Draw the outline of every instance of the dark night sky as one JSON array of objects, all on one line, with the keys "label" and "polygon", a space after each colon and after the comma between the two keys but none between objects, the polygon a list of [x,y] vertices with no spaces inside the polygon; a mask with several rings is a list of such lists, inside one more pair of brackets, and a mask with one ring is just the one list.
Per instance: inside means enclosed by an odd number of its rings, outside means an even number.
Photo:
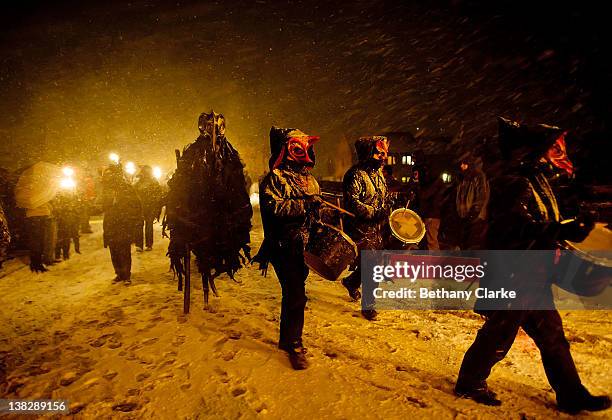
[{"label": "dark night sky", "polygon": [[504,115],[533,122],[549,122],[574,129],[583,150],[606,144],[609,132],[611,70],[609,60],[608,26],[602,2],[573,2],[571,7],[552,2],[466,1],[392,2],[380,0],[327,2],[279,1],[262,0],[205,2],[186,1],[78,2],[21,2],[3,13],[1,45],[2,61],[0,79],[0,166],[14,166],[28,158],[63,159],[103,159],[111,149],[141,163],[161,162],[170,168],[174,150],[197,136],[196,120],[199,113],[212,107],[228,119],[228,137],[242,153],[250,171],[260,173],[268,155],[267,136],[270,125],[295,126],[322,137],[318,152],[323,161],[333,157],[343,137],[352,139],[357,135],[406,130],[453,136],[464,126],[463,147],[469,147],[478,137],[495,135],[495,115]]}]

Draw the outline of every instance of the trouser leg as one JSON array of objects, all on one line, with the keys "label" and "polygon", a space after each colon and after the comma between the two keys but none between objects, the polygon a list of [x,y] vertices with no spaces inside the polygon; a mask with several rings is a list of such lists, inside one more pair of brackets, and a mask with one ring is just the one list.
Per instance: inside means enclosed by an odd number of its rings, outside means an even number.
[{"label": "trouser leg", "polygon": [[147,218],[145,221],[145,242],[147,247],[152,247],[154,242],[153,238],[154,234],[153,225],[153,218]]},{"label": "trouser leg", "polygon": [[486,381],[494,365],[505,357],[513,343],[526,313],[522,311],[493,311],[479,331],[474,342],[465,354],[459,373],[457,383],[457,389],[474,389],[486,387]]},{"label": "trouser leg", "polygon": [[466,224],[464,227],[464,233],[463,244],[462,249],[482,249],[484,245],[487,228],[487,224],[485,220],[478,219],[470,221],[464,218]]},{"label": "trouser leg", "polygon": [[81,232],[86,233],[91,233],[90,218],[90,206],[88,202],[84,200],[81,210],[79,225],[77,228],[80,228]]},{"label": "trouser leg", "polygon": [[440,250],[440,248],[438,240],[438,236],[440,224],[440,218],[425,218],[424,222],[426,229],[426,238],[427,246],[428,250]]},{"label": "trouser leg", "polygon": [[129,280],[131,276],[131,244],[128,242],[122,242],[120,246],[121,275],[121,280]]},{"label": "trouser leg", "polygon": [[540,351],[546,375],[551,386],[555,391],[558,398],[565,399],[580,396],[586,391],[582,385],[570,351],[570,347],[564,333],[561,317],[556,309],[548,311],[532,311],[523,324],[523,329],[534,341]]},{"label": "trouser leg", "polygon": [[378,232],[370,233],[360,238],[355,239],[358,249],[358,254],[355,263],[355,270],[343,280],[343,285],[349,289],[357,290],[361,285],[361,259],[362,251],[383,249],[382,238],[380,231]]},{"label": "trouser leg", "polygon": [[144,248],[144,236],[143,231],[144,225],[144,220],[135,227],[136,232],[135,237],[135,245],[140,248]]},{"label": "trouser leg", "polygon": [[77,235],[72,238],[74,243],[75,252],[78,253],[80,253],[80,237]]},{"label": "trouser leg", "polygon": [[43,256],[45,241],[45,218],[41,217],[32,217],[27,219],[28,235],[28,245],[30,252],[30,257],[31,265],[38,267],[42,265],[43,261]]},{"label": "trouser leg", "polygon": [[117,245],[113,243],[111,243],[110,245],[109,243],[109,248],[111,259],[115,273],[119,278],[120,276],[120,259]]},{"label": "trouser leg", "polygon": [[62,241],[58,241],[55,248],[55,259],[61,259],[62,255]]},{"label": "trouser leg", "polygon": [[[348,288],[354,290],[359,289],[361,285],[361,262],[358,260],[356,269],[347,276],[344,280],[343,284]],[[357,258],[360,259],[360,257]]]},{"label": "trouser leg", "polygon": [[43,262],[46,264],[53,264],[55,261],[55,250],[57,243],[57,221],[53,218],[45,218],[45,227],[43,251]]},{"label": "trouser leg", "polygon": [[62,238],[57,241],[55,249],[55,258],[60,260],[63,256],[63,259],[68,259],[69,257],[70,242],[70,238]]},{"label": "trouser leg", "polygon": [[63,257],[64,259],[68,259],[70,255],[70,251],[71,241],[69,237],[65,239],[63,239],[62,244]]},{"label": "trouser leg", "polygon": [[126,280],[130,279],[131,265],[131,246],[130,242],[111,242],[109,246],[111,258],[116,275],[122,280]]},{"label": "trouser leg", "polygon": [[308,270],[301,256],[293,256],[283,255],[273,261],[272,263],[280,283],[282,292],[280,332],[279,347],[300,347],[302,344],[302,335],[304,323],[304,313],[307,300],[305,289],[305,281],[308,275]]}]

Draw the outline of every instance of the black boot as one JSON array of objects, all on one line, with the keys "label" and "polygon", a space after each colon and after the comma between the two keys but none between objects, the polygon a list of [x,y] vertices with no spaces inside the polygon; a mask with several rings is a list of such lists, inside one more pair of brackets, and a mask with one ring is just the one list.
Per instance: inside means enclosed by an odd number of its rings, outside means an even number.
[{"label": "black boot", "polygon": [[465,388],[456,386],[454,391],[457,396],[464,398],[471,399],[478,403],[490,406],[501,406],[501,401],[495,397],[497,397],[496,393],[488,389],[486,385],[484,387],[474,388]]},{"label": "black boot", "polygon": [[369,321],[373,321],[377,320],[377,316],[378,314],[376,310],[374,309],[363,309],[361,312],[362,315],[365,319]]},{"label": "black boot", "polygon": [[39,273],[43,273],[49,271],[42,263],[30,263],[30,268],[32,272]]},{"label": "black boot", "polygon": [[307,350],[301,346],[296,348],[286,349],[291,365],[294,370],[305,370],[308,366],[308,361],[306,357]]},{"label": "black boot", "polygon": [[611,404],[609,396],[594,396],[587,392],[579,397],[569,398],[557,398],[557,404],[559,410],[573,415],[578,413],[583,410],[588,411],[601,411],[609,408]]},{"label": "black boot", "polygon": [[347,290],[350,297],[352,301],[357,301],[361,298],[361,294],[358,288],[353,288],[349,286],[348,282],[348,278],[344,278],[341,282],[342,284]]}]

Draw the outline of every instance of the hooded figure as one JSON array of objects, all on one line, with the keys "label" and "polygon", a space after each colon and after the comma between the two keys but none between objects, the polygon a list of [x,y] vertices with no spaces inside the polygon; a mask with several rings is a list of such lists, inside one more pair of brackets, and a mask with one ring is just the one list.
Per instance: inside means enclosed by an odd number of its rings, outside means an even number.
[{"label": "hooded figure", "polygon": [[74,243],[75,252],[80,254],[80,244],[79,231],[81,208],[81,202],[76,192],[71,190],[66,190],[59,193],[54,202],[54,211],[57,221],[58,236],[55,251],[55,259],[63,258],[65,260],[69,258],[70,252],[71,242]]},{"label": "hooded figure", "polygon": [[[371,136],[358,139],[355,144],[358,162],[348,170],[344,176],[343,183],[344,205],[347,211],[354,213],[355,217],[346,219],[346,232],[356,243],[359,250],[374,250],[383,248],[383,227],[388,221],[390,206],[385,179],[381,168],[386,164],[389,145],[388,139],[383,136]],[[356,262],[356,270],[342,281],[352,299],[357,301],[361,296],[359,289],[361,282],[361,275],[360,260],[359,255]],[[377,313],[371,308],[364,308],[361,313],[368,319],[374,319]]]},{"label": "hooded figure", "polygon": [[[606,409],[610,404],[609,397],[593,397],[581,383],[564,334],[561,318],[557,310],[533,310],[527,305],[534,295],[546,300],[544,307],[555,308],[550,281],[550,272],[540,260],[526,268],[520,267],[502,277],[498,275],[483,278],[479,286],[486,287],[490,282],[507,281],[510,288],[525,287],[517,291],[518,298],[509,303],[509,310],[483,310],[485,303],[477,301],[477,310],[487,317],[474,342],[464,357],[455,390],[458,395],[489,405],[501,405],[494,393],[487,388],[486,380],[495,364],[505,357],[521,327],[534,340],[540,351],[547,378],[556,395],[559,409],[573,414],[585,409],[592,411]],[[527,126],[500,118],[499,145],[506,162],[504,173],[494,180],[489,209],[491,222],[487,236],[489,249],[534,250],[555,250],[557,240],[565,239],[577,242],[583,241],[594,225],[585,217],[563,224],[554,194],[545,175],[550,165],[569,170],[573,169],[567,155],[563,156],[565,132],[558,128],[545,125]]]},{"label": "hooded figure", "polygon": [[486,230],[487,208],[490,194],[488,181],[486,176],[482,169],[482,158],[468,154],[461,159],[460,166],[461,172],[460,177],[460,181],[457,186],[455,200],[456,209],[459,220],[458,224],[460,232],[458,244],[461,249],[478,249],[483,247],[484,237]]},{"label": "hooded figure", "polygon": [[153,228],[154,220],[159,218],[162,205],[162,190],[158,180],[154,177],[152,168],[145,164],[141,169],[138,181],[136,182],[135,187],[143,206],[144,228],[144,236],[142,224],[137,230],[136,235],[136,244],[141,252],[146,244],[146,251],[151,251],[154,241]]},{"label": "hooded figure", "polygon": [[266,274],[268,262],[272,264],[282,288],[282,297],[279,348],[287,352],[293,368],[297,370],[307,368],[307,362],[302,341],[302,333],[304,322],[304,311],[306,304],[305,281],[309,272],[304,262],[303,253],[308,240],[311,225],[318,217],[320,188],[310,170],[314,165],[315,159],[313,146],[320,138],[308,135],[297,129],[272,127],[270,134],[270,146],[271,150],[270,171],[260,182],[260,206],[264,232],[264,241],[254,261],[259,262],[263,273]]},{"label": "hooded figure", "polygon": [[196,141],[186,147],[177,162],[177,170],[168,182],[167,217],[165,225],[170,231],[170,243],[168,252],[171,262],[171,268],[178,274],[180,283],[185,273],[186,261],[191,250],[196,256],[198,268],[201,273],[204,293],[204,302],[207,307],[210,288],[217,297],[214,279],[225,272],[233,280],[235,274],[250,257],[250,234],[252,210],[248,193],[245,186],[244,167],[238,153],[225,136],[225,120],[223,116],[212,111],[200,115],[198,122],[200,134]]},{"label": "hooded figure", "polygon": [[109,248],[112,262],[116,275],[114,282],[122,281],[126,284],[131,284],[131,245],[136,240],[134,235],[136,227],[140,225],[142,218],[142,210],[140,201],[134,189],[124,177],[122,165],[118,163],[110,166],[105,172],[102,179],[103,187],[103,209],[104,213],[103,226],[103,234],[104,246]]}]

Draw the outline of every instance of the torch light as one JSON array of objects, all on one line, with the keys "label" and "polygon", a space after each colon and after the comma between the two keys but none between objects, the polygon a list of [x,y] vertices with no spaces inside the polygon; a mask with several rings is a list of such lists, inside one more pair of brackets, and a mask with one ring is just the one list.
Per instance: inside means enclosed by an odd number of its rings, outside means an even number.
[{"label": "torch light", "polygon": [[157,180],[161,179],[162,175],[162,171],[160,167],[156,166],[153,169],[153,175]]},{"label": "torch light", "polygon": [[66,178],[62,178],[60,182],[60,187],[65,190],[74,190],[76,187],[76,183],[73,178],[67,177]]},{"label": "torch light", "polygon": [[118,164],[120,159],[118,154],[116,153],[110,153],[109,156],[110,161],[114,163],[114,164]]},{"label": "torch light", "polygon": [[62,172],[66,177],[71,178],[75,173],[74,169],[71,167],[67,166],[63,168],[62,167]]},{"label": "torch light", "polygon": [[441,175],[442,181],[445,183],[450,183],[451,181],[451,175],[449,173],[445,172],[444,171]]},{"label": "torch light", "polygon": [[130,161],[126,163],[125,168],[125,172],[130,175],[134,175],[136,172],[136,165],[132,162]]}]

